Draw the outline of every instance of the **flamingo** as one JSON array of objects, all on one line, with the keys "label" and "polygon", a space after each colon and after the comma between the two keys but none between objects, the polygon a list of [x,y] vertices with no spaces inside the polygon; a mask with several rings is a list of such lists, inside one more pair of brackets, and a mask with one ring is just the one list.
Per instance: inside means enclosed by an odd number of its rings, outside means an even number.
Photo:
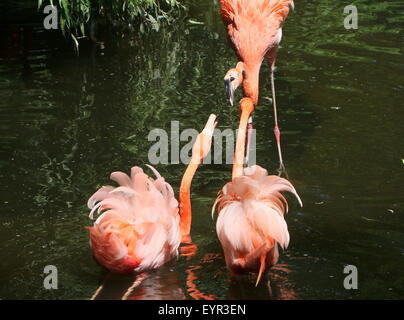
[{"label": "flamingo", "polygon": [[279,256],[278,245],[284,249],[288,246],[290,237],[284,215],[288,208],[286,199],[280,192],[289,191],[296,197],[302,206],[301,200],[292,184],[284,178],[274,175],[268,175],[267,170],[257,165],[243,169],[245,141],[248,120],[255,106],[252,98],[246,97],[240,101],[241,117],[236,142],[236,148],[233,167],[232,181],[226,184],[219,194],[212,208],[212,218],[217,207],[218,215],[216,226],[216,232],[224,252],[226,264],[233,276],[246,272],[254,272],[258,273],[256,284],[257,286],[264,271],[267,271],[276,264]]},{"label": "flamingo", "polygon": [[209,152],[211,147],[213,131],[216,125],[216,116],[211,114],[203,130],[197,137],[192,149],[192,157],[181,181],[179,203],[175,198],[173,189],[155,169],[148,165],[157,178],[154,179],[145,174],[141,168],[136,166],[132,168],[130,177],[122,172],[113,172],[109,178],[118,183],[119,187],[103,186],[88,199],[88,206],[91,211],[89,216],[92,220],[95,212],[100,214],[92,227],[86,227],[90,232],[90,244],[95,259],[104,267],[114,273],[138,273],[159,267],[178,255],[178,248],[181,243],[191,243],[190,231],[192,216],[191,211],[190,188],[193,177],[198,167]]},{"label": "flamingo", "polygon": [[[290,9],[294,8],[294,0],[220,0],[222,19],[227,29],[229,37],[240,61],[226,73],[224,79],[227,95],[232,106],[234,99],[234,93],[239,85],[243,85],[244,96],[250,97],[255,105],[258,103],[259,89],[259,72],[264,58],[268,61],[270,68],[272,97],[274,113],[274,132],[276,139],[280,165],[279,172],[285,171],[282,155],[280,141],[281,134],[278,124],[274,78],[275,65],[278,47],[282,37],[282,25],[288,15]],[[248,125],[247,151],[249,148],[250,138],[252,130],[252,118],[250,117]]]}]

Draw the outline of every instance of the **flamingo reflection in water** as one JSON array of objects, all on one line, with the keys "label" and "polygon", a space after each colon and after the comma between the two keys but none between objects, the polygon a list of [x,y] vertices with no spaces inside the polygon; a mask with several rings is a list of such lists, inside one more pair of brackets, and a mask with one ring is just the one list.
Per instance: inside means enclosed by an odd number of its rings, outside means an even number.
[{"label": "flamingo reflection in water", "polygon": [[[173,266],[171,262],[151,272],[134,275],[125,275],[109,273],[105,276],[101,285],[99,286],[90,299],[95,300],[183,300],[189,297],[196,300],[212,300],[217,299],[215,295],[205,293],[199,289],[197,282],[199,278],[198,274],[198,270],[202,270],[206,264],[210,263],[220,255],[205,254],[200,264],[193,264],[192,261],[185,271],[186,275],[185,284],[185,291],[178,272]],[[188,250],[185,250],[185,256],[188,260],[190,257]]]}]

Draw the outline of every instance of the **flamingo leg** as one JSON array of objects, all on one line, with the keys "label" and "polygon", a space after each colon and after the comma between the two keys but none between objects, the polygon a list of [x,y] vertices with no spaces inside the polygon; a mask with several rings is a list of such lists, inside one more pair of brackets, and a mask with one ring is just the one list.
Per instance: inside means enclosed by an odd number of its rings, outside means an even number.
[{"label": "flamingo leg", "polygon": [[271,78],[271,82],[272,100],[274,112],[274,134],[276,139],[279,158],[280,164],[278,171],[279,176],[280,175],[284,172],[286,173],[286,171],[283,160],[282,156],[281,145],[281,133],[278,124],[277,110],[276,101],[275,82],[274,78],[275,66],[277,51],[277,46],[276,46],[269,52],[268,56],[267,56],[270,68]]},{"label": "flamingo leg", "polygon": [[281,145],[281,133],[278,124],[277,110],[276,101],[275,89],[274,78],[274,70],[275,68],[274,63],[271,67],[271,85],[273,102],[274,116],[274,120],[275,124],[274,129],[274,134],[276,139],[279,158],[280,164],[280,166],[278,170],[279,175],[281,175],[284,171],[285,173],[285,168],[282,156]]}]

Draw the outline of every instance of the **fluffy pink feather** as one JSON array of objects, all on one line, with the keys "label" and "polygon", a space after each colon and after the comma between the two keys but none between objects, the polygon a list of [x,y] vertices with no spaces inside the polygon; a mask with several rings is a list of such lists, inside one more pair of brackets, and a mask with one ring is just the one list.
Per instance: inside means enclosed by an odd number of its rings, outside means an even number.
[{"label": "fluffy pink feather", "polygon": [[284,215],[287,210],[287,202],[280,192],[287,191],[295,195],[301,205],[302,203],[295,189],[289,181],[277,176],[268,176],[267,170],[259,166],[253,166],[244,170],[244,175],[235,178],[224,186],[212,210],[212,215],[217,205],[219,211],[216,227],[217,234],[223,248],[227,267],[235,274],[247,271],[259,272],[258,281],[262,271],[263,263],[266,270],[277,263],[278,256],[278,244],[283,248],[287,248],[289,241],[289,234]]},{"label": "fluffy pink feather", "polygon": [[174,196],[173,189],[158,173],[153,167],[152,169],[156,174],[157,178],[153,179],[146,175],[141,168],[133,166],[130,177],[122,172],[113,172],[110,178],[120,185],[116,188],[109,186],[100,188],[88,201],[88,205],[91,210],[90,219],[96,211],[100,215],[92,227],[89,227],[90,233],[90,243],[94,256],[99,263],[111,271],[121,273],[140,272],[144,270],[157,268],[177,255],[180,242],[178,203]]},{"label": "fluffy pink feather", "polygon": [[87,228],[90,232],[90,243],[95,259],[103,266],[113,272],[122,273],[140,272],[157,268],[178,255],[178,250],[181,240],[190,242],[191,214],[190,188],[192,179],[198,167],[211,148],[213,131],[216,125],[216,116],[211,114],[203,130],[198,136],[192,150],[192,159],[182,179],[180,190],[181,207],[175,198],[173,189],[153,167],[148,166],[157,177],[154,179],[145,174],[140,167],[132,167],[130,177],[122,172],[113,172],[109,178],[117,183],[118,187],[106,186],[99,189],[88,201],[88,206],[91,210],[89,217],[93,219],[95,213],[100,214],[93,226]]}]

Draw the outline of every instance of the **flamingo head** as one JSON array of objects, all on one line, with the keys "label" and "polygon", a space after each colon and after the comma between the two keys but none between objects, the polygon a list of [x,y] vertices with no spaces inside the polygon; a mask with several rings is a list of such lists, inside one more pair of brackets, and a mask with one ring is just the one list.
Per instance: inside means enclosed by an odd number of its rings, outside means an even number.
[{"label": "flamingo head", "polygon": [[229,100],[231,105],[233,106],[234,100],[234,94],[237,88],[242,84],[243,80],[243,72],[236,67],[237,68],[232,68],[228,70],[224,78],[225,89],[227,97]]},{"label": "flamingo head", "polygon": [[192,162],[195,163],[200,164],[202,161],[208,154],[211,148],[212,138],[214,130],[217,124],[216,119],[216,115],[211,114],[203,130],[197,137],[193,146],[192,151]]}]

